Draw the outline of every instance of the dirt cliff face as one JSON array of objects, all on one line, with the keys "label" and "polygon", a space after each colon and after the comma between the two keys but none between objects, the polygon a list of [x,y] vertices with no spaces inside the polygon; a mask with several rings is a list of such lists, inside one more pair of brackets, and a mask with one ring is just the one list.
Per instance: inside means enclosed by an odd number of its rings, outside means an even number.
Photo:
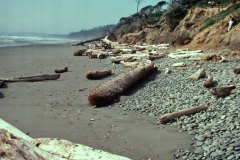
[{"label": "dirt cliff face", "polygon": [[[160,19],[158,23],[158,27],[146,27],[141,31],[133,29],[131,33],[128,33],[120,35],[120,31],[116,29],[117,38],[119,42],[126,43],[143,43],[141,42],[158,44],[159,43],[169,43],[175,46],[193,49],[197,48],[208,49],[220,49],[227,48],[235,50],[239,50],[240,48],[240,8],[234,9],[226,16],[221,16],[227,13],[225,11],[230,9],[231,5],[223,7],[207,8],[196,8],[189,10],[185,17],[180,21],[176,28],[172,31],[170,31],[170,28],[167,23],[165,15]],[[235,21],[233,26],[229,32],[227,31],[228,27],[228,21],[232,18],[230,17],[235,17],[239,18],[237,21]],[[234,5],[240,5],[240,3],[238,3]]]}]

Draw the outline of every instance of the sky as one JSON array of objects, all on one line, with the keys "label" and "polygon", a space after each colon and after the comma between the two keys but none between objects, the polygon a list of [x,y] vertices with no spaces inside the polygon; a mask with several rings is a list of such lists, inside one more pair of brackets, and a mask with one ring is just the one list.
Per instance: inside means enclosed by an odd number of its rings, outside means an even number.
[{"label": "sky", "polygon": [[[87,29],[102,25],[111,24],[116,24],[121,17],[125,17],[135,13],[136,11],[136,5],[135,0],[0,0],[0,32],[31,32],[42,33],[63,34],[67,34],[71,32],[79,31],[82,29]],[[140,8],[149,5],[153,5],[157,4],[161,0],[146,0],[140,4]]]}]

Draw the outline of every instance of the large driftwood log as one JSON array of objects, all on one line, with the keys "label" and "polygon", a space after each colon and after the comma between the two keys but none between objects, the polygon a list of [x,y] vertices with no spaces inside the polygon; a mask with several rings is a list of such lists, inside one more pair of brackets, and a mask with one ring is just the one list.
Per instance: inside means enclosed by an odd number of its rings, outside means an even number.
[{"label": "large driftwood log", "polygon": [[104,38],[106,36],[101,36],[103,37],[100,37],[88,40],[84,41],[78,43],[73,45],[73,46],[84,45],[86,43],[95,42],[93,41],[98,41]]},{"label": "large driftwood log", "polygon": [[131,87],[139,81],[150,74],[157,70],[157,69],[153,64],[149,64],[148,66],[142,67],[137,68],[134,70],[127,73],[122,74],[109,81],[102,84],[97,87],[91,91],[88,97],[89,103],[93,106],[100,106],[108,104],[112,102]]},{"label": "large driftwood log", "polygon": [[61,73],[68,72],[68,67],[64,67],[63,69],[57,69],[56,68],[55,73]]},{"label": "large driftwood log", "polygon": [[11,82],[29,82],[42,81],[51,80],[55,80],[60,78],[60,74],[39,74],[41,75],[28,76],[24,77],[8,78],[0,78],[0,81]]},{"label": "large driftwood log", "polygon": [[171,113],[165,114],[159,117],[157,120],[156,124],[158,124],[163,123],[163,124],[168,122],[176,118],[178,118],[185,115],[188,115],[200,112],[200,111],[207,110],[208,108],[208,106],[206,105],[201,105],[203,106],[194,107],[186,109],[185,109]]},{"label": "large driftwood log", "polygon": [[86,77],[88,79],[94,80],[99,79],[105,78],[106,77],[112,75],[112,71],[110,70],[102,70],[98,71],[91,71],[87,72]]},{"label": "large driftwood log", "polygon": [[201,78],[205,78],[206,76],[206,74],[205,69],[199,69],[198,71],[189,77],[189,79],[193,81],[197,80]]}]

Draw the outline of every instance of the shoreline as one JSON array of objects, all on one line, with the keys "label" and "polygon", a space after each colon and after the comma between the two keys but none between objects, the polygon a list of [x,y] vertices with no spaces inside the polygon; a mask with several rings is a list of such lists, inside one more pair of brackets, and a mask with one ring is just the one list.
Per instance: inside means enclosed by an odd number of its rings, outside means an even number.
[{"label": "shoreline", "polygon": [[[104,60],[92,59],[88,59],[88,57],[74,57],[73,52],[80,48],[79,46],[61,45],[44,45],[42,46],[24,46],[18,47],[0,48],[0,77],[9,77],[23,75],[29,75],[41,73],[53,73],[55,69],[65,66],[69,66],[69,72],[62,74],[60,80],[55,81],[39,82],[14,83],[8,84],[8,88],[0,89],[4,96],[0,101],[0,117],[31,136],[32,137],[52,137],[65,139],[76,143],[80,143],[97,149],[101,149],[113,153],[135,159],[172,159],[172,154],[179,149],[191,149],[190,143],[191,143],[190,137],[185,134],[178,132],[178,129],[166,125],[154,126],[155,118],[150,116],[129,111],[125,111],[115,107],[91,108],[88,104],[87,98],[89,91],[107,79],[96,81],[90,81],[85,78],[85,73],[89,70],[93,70],[101,68],[105,68],[104,64]],[[123,96],[121,101],[130,100],[132,96]]]}]

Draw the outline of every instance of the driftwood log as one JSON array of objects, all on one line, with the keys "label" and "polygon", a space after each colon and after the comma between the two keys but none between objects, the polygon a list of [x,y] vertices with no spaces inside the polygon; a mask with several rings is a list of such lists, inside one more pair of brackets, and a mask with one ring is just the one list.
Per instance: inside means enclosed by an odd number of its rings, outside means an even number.
[{"label": "driftwood log", "polygon": [[208,108],[208,106],[206,105],[201,105],[203,106],[194,107],[186,109],[185,109],[171,113],[165,114],[159,117],[157,120],[156,124],[158,124],[162,123],[163,124],[168,122],[176,118],[178,118],[185,115],[188,115],[200,112],[200,111],[207,110]]},{"label": "driftwood log", "polygon": [[235,74],[240,74],[240,67],[236,68],[233,69],[235,70],[233,70]]},{"label": "driftwood log", "polygon": [[0,78],[0,81],[11,82],[30,82],[41,81],[52,80],[56,80],[60,78],[60,74],[39,74],[41,75],[36,75],[23,77],[9,78]]},{"label": "driftwood log", "polygon": [[88,40],[84,41],[78,43],[73,45],[73,46],[84,45],[86,43],[95,42],[93,41],[98,41],[104,38],[106,36],[101,36],[103,37],[100,37]]},{"label": "driftwood log", "polygon": [[112,75],[112,71],[110,70],[102,70],[98,71],[91,71],[87,72],[86,77],[88,79],[94,80],[99,79],[105,78],[106,77]]},{"label": "driftwood log", "polygon": [[232,90],[236,88],[236,86],[228,86],[226,87],[221,87],[215,88],[211,90],[212,95],[213,95],[218,98],[222,97],[223,98],[230,95]]},{"label": "driftwood log", "polygon": [[74,52],[74,56],[86,56],[86,50],[88,49],[81,49],[79,50],[78,50]]},{"label": "driftwood log", "polygon": [[5,81],[1,81],[0,79],[0,88],[4,87],[5,83]]},{"label": "driftwood log", "polygon": [[55,70],[55,73],[61,73],[68,72],[68,67],[64,67],[63,69],[59,69]]},{"label": "driftwood log", "polygon": [[206,76],[206,74],[205,69],[199,69],[198,71],[189,77],[189,79],[193,81],[197,80],[201,78],[205,78]]},{"label": "driftwood log", "polygon": [[145,77],[149,75],[155,71],[157,71],[157,69],[153,64],[149,64],[148,66],[142,67],[137,68],[134,70],[127,73],[122,74],[114,78],[113,79],[98,86],[90,92],[89,96],[88,97],[89,103],[93,106],[102,106],[108,104],[112,102],[125,92],[131,87],[139,81]]},{"label": "driftwood log", "polygon": [[210,74],[209,73],[207,80],[204,81],[203,84],[204,87],[208,88],[212,87],[214,83],[213,82],[213,76]]}]

